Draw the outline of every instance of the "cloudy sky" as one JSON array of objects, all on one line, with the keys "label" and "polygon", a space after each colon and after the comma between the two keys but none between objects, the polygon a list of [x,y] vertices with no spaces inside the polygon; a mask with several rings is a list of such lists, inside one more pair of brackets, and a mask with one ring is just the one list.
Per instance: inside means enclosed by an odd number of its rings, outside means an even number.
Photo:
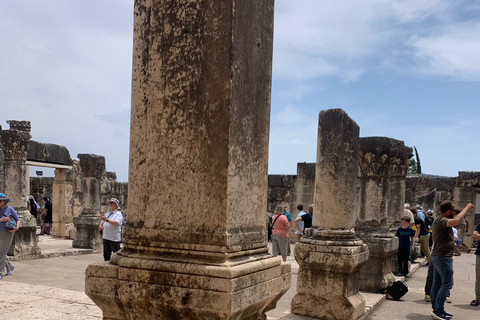
[{"label": "cloudy sky", "polygon": [[[360,125],[360,136],[384,136],[402,140],[409,146],[416,146],[420,155],[423,173],[456,176],[459,171],[480,171],[480,149],[477,140],[480,121],[480,5],[479,1],[389,0],[276,0],[269,167],[269,173],[296,174],[296,162],[315,162],[318,113],[323,109],[342,108]],[[0,115],[0,126],[7,128],[6,120],[31,120],[33,140],[65,145],[74,158],[80,153],[92,153],[106,156],[107,170],[117,172],[118,181],[127,181],[131,82],[133,0],[18,0],[0,2]]]}]

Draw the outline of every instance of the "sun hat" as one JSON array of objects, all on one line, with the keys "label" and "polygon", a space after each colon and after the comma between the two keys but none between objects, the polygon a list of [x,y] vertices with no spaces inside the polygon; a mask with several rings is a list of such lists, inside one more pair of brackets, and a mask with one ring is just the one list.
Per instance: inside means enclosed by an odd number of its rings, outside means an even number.
[{"label": "sun hat", "polygon": [[119,200],[115,198],[110,198],[112,199],[108,200],[108,203],[113,202],[116,204],[118,209],[120,208],[120,204]]},{"label": "sun hat", "polygon": [[10,199],[6,198],[6,195],[4,193],[0,193],[0,200],[6,200],[6,203],[10,202]]}]

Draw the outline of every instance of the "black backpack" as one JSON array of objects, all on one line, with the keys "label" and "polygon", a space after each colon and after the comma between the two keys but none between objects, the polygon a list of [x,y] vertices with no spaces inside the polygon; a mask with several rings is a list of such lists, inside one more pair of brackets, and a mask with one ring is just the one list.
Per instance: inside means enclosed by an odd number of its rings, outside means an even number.
[{"label": "black backpack", "polygon": [[37,207],[34,200],[33,199],[29,199],[30,207],[30,212],[36,219],[37,217]]}]

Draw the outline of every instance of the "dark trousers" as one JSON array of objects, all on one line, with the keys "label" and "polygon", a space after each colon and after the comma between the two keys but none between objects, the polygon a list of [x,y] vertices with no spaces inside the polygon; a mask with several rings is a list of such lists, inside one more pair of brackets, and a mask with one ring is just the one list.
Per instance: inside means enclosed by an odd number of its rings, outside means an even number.
[{"label": "dark trousers", "polygon": [[112,240],[103,239],[103,250],[104,260],[109,262],[112,252],[114,253],[120,250],[120,242],[110,241]]},{"label": "dark trousers", "polygon": [[409,265],[410,249],[407,248],[407,249],[400,248],[399,247],[397,257],[398,255],[398,262],[399,266],[398,269],[400,274],[407,275],[409,272]]}]

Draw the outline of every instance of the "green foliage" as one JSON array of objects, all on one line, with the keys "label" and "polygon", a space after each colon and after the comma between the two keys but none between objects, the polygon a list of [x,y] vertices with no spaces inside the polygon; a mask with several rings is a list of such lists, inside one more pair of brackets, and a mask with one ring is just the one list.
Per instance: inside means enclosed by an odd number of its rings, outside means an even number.
[{"label": "green foliage", "polygon": [[417,171],[416,173],[420,174],[422,173],[420,161],[419,155],[417,150],[415,146],[412,148],[414,148],[416,160],[416,165]]},{"label": "green foliage", "polygon": [[412,158],[409,163],[408,174],[416,174],[417,172],[417,162]]}]

